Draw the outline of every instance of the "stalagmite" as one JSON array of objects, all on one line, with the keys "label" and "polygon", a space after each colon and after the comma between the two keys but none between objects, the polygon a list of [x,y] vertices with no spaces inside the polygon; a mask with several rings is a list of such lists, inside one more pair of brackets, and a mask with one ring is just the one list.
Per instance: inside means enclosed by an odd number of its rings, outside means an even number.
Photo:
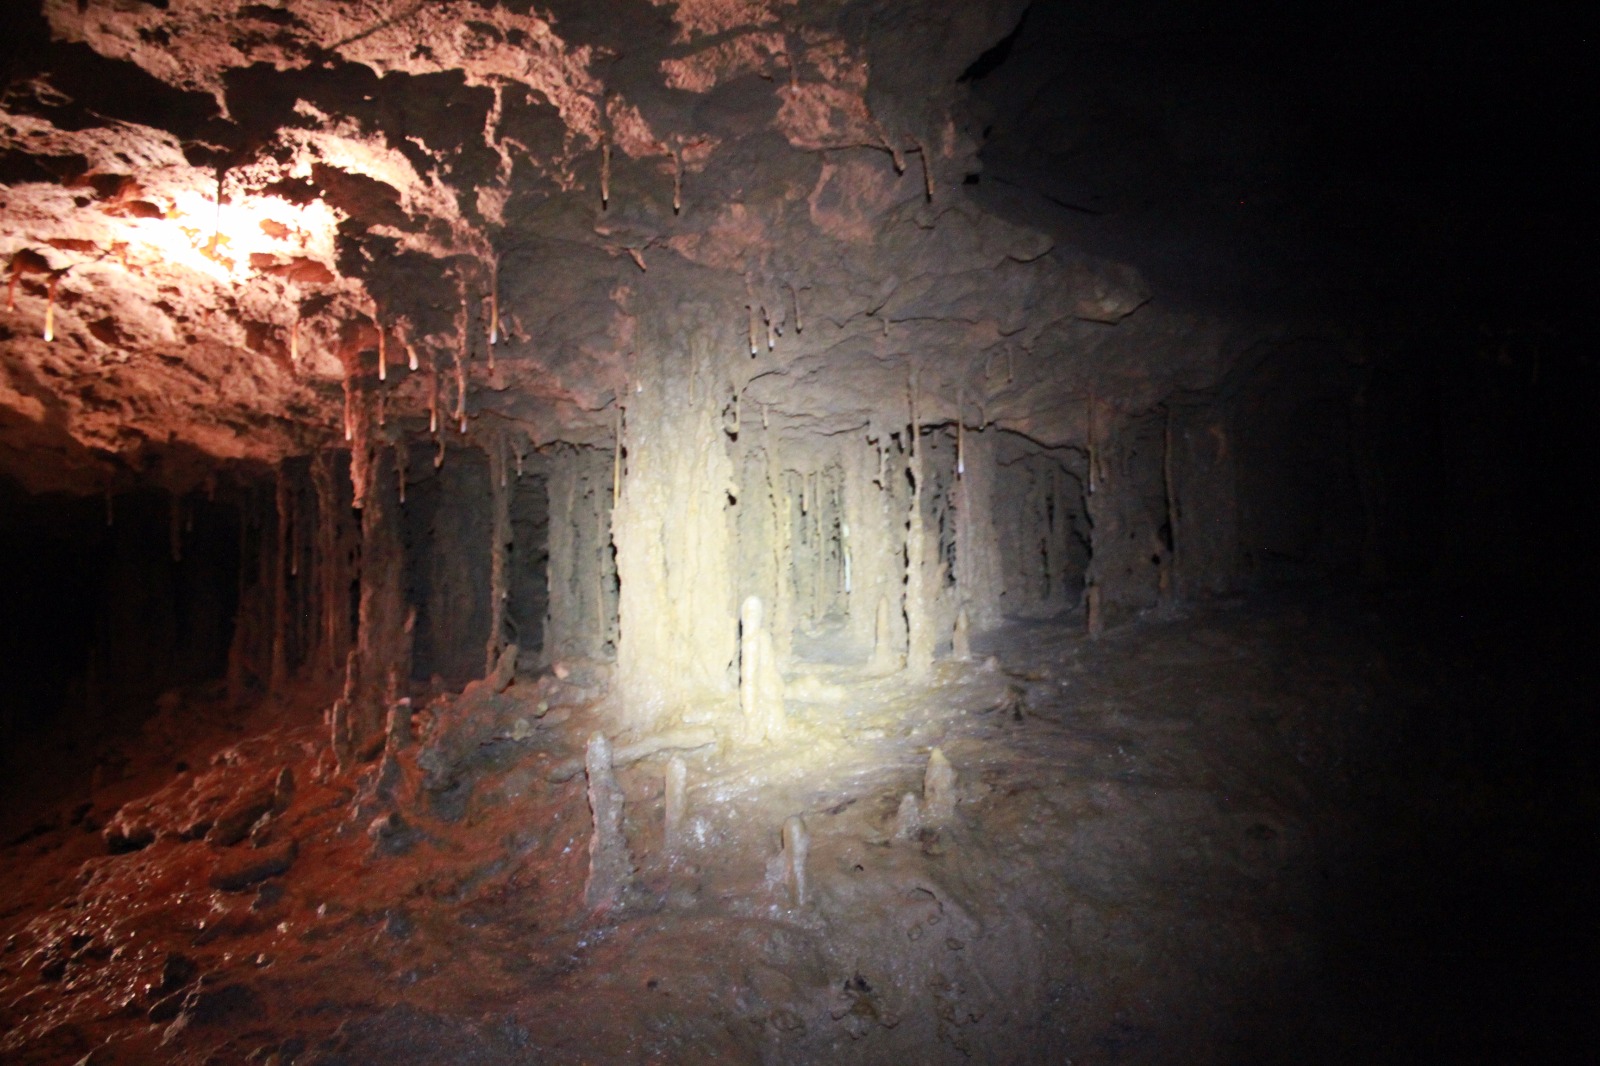
[{"label": "stalagmite", "polygon": [[913,840],[920,834],[923,822],[921,806],[915,794],[908,792],[903,794],[897,809],[892,835],[894,840],[903,841]]},{"label": "stalagmite", "polygon": [[956,798],[956,777],[955,772],[940,748],[934,747],[930,754],[924,777],[923,790],[923,815],[926,823],[935,827],[948,825],[954,818]]},{"label": "stalagmite", "polygon": [[686,790],[687,772],[686,765],[681,757],[674,755],[667,762],[664,772],[664,805],[665,809],[663,838],[665,851],[670,855],[676,854],[684,844],[687,825],[687,794]]},{"label": "stalagmite", "polygon": [[401,752],[410,746],[412,735],[411,731],[412,701],[410,697],[399,697],[390,703],[385,726],[385,751],[391,754]]},{"label": "stalagmite", "polygon": [[608,209],[609,201],[611,170],[611,159],[612,151],[610,142],[608,138],[603,138],[601,146],[601,187],[602,207],[603,211]]},{"label": "stalagmite", "polygon": [[810,844],[809,833],[801,817],[796,815],[786,819],[782,832],[785,880],[791,903],[795,906],[806,906],[809,896],[806,866]]},{"label": "stalagmite", "polygon": [[970,624],[967,609],[963,606],[957,610],[956,620],[952,635],[952,657],[958,660],[966,660],[971,658],[970,635]]},{"label": "stalagmite", "polygon": [[1089,584],[1086,590],[1086,626],[1088,635],[1092,639],[1099,639],[1103,633],[1103,620],[1101,606],[1101,591],[1098,584]]},{"label": "stalagmite", "polygon": [[585,753],[588,801],[592,816],[589,871],[585,891],[585,903],[591,911],[607,910],[619,902],[633,870],[623,831],[624,797],[613,768],[611,746],[604,734],[596,731],[588,740]]},{"label": "stalagmite", "polygon": [[739,696],[744,738],[751,743],[774,740],[785,732],[785,713],[783,684],[770,631],[764,625],[762,603],[758,597],[750,596],[743,603],[740,619],[740,663]]},{"label": "stalagmite", "polygon": [[342,690],[340,697],[336,699],[329,711],[330,741],[338,769],[342,771],[353,762],[355,742],[352,713],[356,697],[357,681],[357,652],[353,649],[347,652]]}]

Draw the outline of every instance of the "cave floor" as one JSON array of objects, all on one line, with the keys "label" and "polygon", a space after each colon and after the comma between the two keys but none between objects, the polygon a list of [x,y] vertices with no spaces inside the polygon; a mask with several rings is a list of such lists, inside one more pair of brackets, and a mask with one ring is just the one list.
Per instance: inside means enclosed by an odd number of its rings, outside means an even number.
[{"label": "cave floor", "polygon": [[[933,684],[917,689],[837,663],[812,664],[789,682],[790,739],[762,749],[693,747],[705,727],[684,723],[688,820],[672,848],[663,839],[663,751],[618,766],[634,875],[612,907],[584,907],[591,817],[578,757],[598,715],[605,668],[575,663],[566,678],[521,676],[501,694],[480,683],[417,714],[418,742],[385,761],[336,772],[316,710],[266,707],[230,727],[220,706],[170,706],[129,743],[122,777],[65,806],[0,852],[0,1060],[19,1063],[1142,1062],[1368,1061],[1385,1057],[1399,1025],[1390,985],[1365,979],[1389,949],[1369,942],[1381,916],[1350,902],[1378,832],[1400,849],[1420,831],[1411,812],[1373,829],[1385,800],[1388,709],[1411,690],[1360,611],[1256,599],[1147,618],[1088,642],[1077,619],[1010,624],[978,644],[973,661],[937,663]],[[897,833],[901,796],[918,793],[935,745],[957,773],[955,815],[945,824]],[[797,904],[785,876],[780,828],[800,814],[810,836],[804,901]]]}]

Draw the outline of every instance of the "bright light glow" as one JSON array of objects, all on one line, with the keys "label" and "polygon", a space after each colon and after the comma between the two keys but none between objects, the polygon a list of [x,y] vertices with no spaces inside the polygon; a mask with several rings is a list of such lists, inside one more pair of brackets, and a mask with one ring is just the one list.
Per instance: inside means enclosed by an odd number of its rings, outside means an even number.
[{"label": "bright light glow", "polygon": [[319,199],[301,207],[275,197],[232,195],[218,208],[214,195],[185,189],[173,196],[173,205],[166,218],[132,220],[130,242],[148,245],[169,265],[185,267],[221,282],[238,281],[257,272],[251,261],[252,255],[270,256],[276,264],[304,258],[327,265],[334,262],[334,235],[343,215]]}]

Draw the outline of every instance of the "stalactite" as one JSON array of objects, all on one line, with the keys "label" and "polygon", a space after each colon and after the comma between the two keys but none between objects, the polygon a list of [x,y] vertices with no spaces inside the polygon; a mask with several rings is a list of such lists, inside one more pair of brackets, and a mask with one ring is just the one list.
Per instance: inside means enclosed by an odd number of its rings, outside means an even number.
[{"label": "stalactite", "polygon": [[53,272],[48,284],[47,297],[47,303],[43,331],[43,340],[48,343],[54,341],[54,320],[57,290],[65,271]]},{"label": "stalactite", "polygon": [[500,321],[498,301],[498,256],[491,254],[490,259],[490,318],[488,339],[489,347],[489,370],[494,370],[494,349],[500,342]]},{"label": "stalactite", "polygon": [[905,591],[905,614],[907,626],[906,671],[912,682],[924,681],[930,676],[936,639],[932,615],[933,590],[929,588],[927,550],[923,502],[926,489],[924,448],[918,447],[917,380],[913,370],[910,387],[909,464],[911,487],[906,545],[907,572]]},{"label": "stalactite", "polygon": [[290,327],[289,350],[291,367],[298,368],[300,361],[299,344],[300,316],[297,308]]},{"label": "stalactite", "polygon": [[920,141],[912,139],[921,158],[925,189],[925,198],[927,203],[932,203],[934,198],[934,182],[931,163],[928,149]]},{"label": "stalactite", "polygon": [[682,195],[682,163],[681,152],[675,147],[672,151],[673,165],[673,212],[675,216],[681,213]]},{"label": "stalactite", "polygon": [[395,448],[397,475],[397,488],[398,500],[403,506],[406,502],[406,486],[409,467],[409,447],[402,436],[395,444]]},{"label": "stalactite", "polygon": [[777,438],[772,438],[767,443],[766,495],[772,510],[772,528],[770,568],[773,576],[773,599],[771,628],[781,665],[789,664],[793,654],[793,606],[792,561],[793,499],[786,489]]},{"label": "stalactite", "polygon": [[612,507],[615,508],[620,497],[621,487],[623,443],[625,426],[625,408],[618,400],[614,438],[614,449],[612,469]]},{"label": "stalactite", "polygon": [[509,492],[507,474],[506,448],[503,436],[497,434],[487,444],[490,480],[490,619],[486,650],[486,675],[493,671],[505,646],[505,609],[509,594],[508,551],[512,535],[509,507]]},{"label": "stalactite", "polygon": [[434,351],[430,348],[429,421],[429,433],[434,434],[439,433],[439,414],[440,384],[437,357]]},{"label": "stalactite", "polygon": [[746,305],[748,320],[748,339],[749,351],[752,358],[758,356],[757,331],[757,304],[753,299]]},{"label": "stalactite", "polygon": [[789,285],[793,302],[794,313],[795,331],[798,334],[803,332],[803,326],[797,289],[793,285]]},{"label": "stalactite", "polygon": [[455,361],[457,388],[457,401],[453,418],[458,422],[460,433],[466,434],[466,406],[468,385],[467,362],[470,357],[469,310],[465,279],[458,277],[458,287],[459,303],[455,322],[458,341],[458,348]]},{"label": "stalactite", "polygon": [[612,149],[609,139],[603,135],[601,145],[601,185],[602,211],[608,210],[610,194],[611,164]]},{"label": "stalactite", "polygon": [[767,311],[763,305],[762,312],[766,327],[766,343],[768,351],[774,350],[776,342],[776,326],[773,318]]},{"label": "stalactite", "polygon": [[361,382],[348,377],[349,385],[350,428],[347,439],[351,440],[350,457],[351,467],[350,476],[353,493],[352,508],[361,510],[371,486],[373,450],[370,416],[366,408],[364,391],[360,388]]},{"label": "stalactite", "polygon": [[377,335],[377,355],[378,377],[379,381],[386,381],[387,371],[386,336],[386,330],[379,319],[375,308],[373,318],[373,322]]},{"label": "stalactite", "polygon": [[967,613],[970,621],[979,632],[991,630],[1001,622],[1000,599],[1005,587],[998,532],[995,521],[994,489],[997,469],[994,431],[979,429],[972,434],[958,433],[958,482],[955,499],[955,549],[957,602]]},{"label": "stalactite", "polygon": [[336,497],[331,461],[326,451],[314,454],[311,471],[317,504],[317,544],[313,562],[317,571],[321,625],[321,644],[326,656],[325,666],[330,676],[337,665],[336,620],[336,588],[335,559],[337,548],[337,534],[335,524]]}]

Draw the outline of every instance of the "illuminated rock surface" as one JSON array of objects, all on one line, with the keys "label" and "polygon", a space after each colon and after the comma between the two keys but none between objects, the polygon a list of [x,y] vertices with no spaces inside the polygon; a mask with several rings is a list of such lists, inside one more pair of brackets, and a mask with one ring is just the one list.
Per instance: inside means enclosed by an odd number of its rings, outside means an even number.
[{"label": "illuminated rock surface", "polygon": [[0,1058],[7,1062],[973,1062],[1536,1061],[1583,1057],[1594,927],[1570,917],[1594,838],[1592,536],[1574,520],[1596,478],[1593,211],[1569,127],[1590,40],[1568,15],[1422,19],[1400,10],[1308,28],[1280,8],[909,0],[268,0],[24,0],[0,17],[0,249],[8,295],[0,320],[0,841]]}]

